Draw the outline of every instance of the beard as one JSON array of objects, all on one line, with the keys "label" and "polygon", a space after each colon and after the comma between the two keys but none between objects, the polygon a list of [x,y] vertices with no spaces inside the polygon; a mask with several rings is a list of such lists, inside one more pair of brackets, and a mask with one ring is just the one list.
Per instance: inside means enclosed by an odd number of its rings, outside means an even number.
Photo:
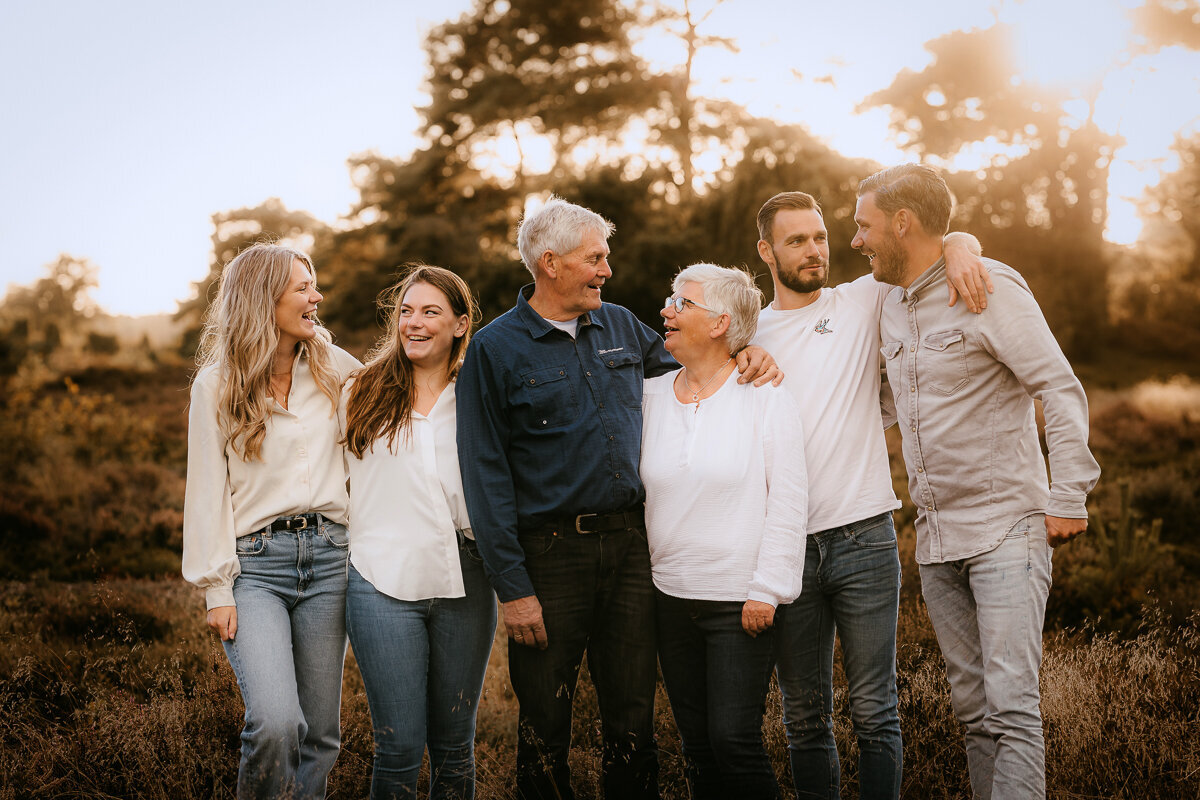
[{"label": "beard", "polygon": [[[784,268],[780,259],[772,247],[772,252],[775,258],[779,280],[786,287],[795,292],[805,294],[814,292],[827,285],[829,278],[829,270],[828,259],[820,258],[795,267]],[[820,268],[816,274],[803,274],[802,270],[816,266]]]},{"label": "beard", "polygon": [[892,285],[901,285],[906,275],[906,261],[905,254],[898,242],[889,231],[886,238],[875,245],[872,263],[872,274],[876,281]]}]

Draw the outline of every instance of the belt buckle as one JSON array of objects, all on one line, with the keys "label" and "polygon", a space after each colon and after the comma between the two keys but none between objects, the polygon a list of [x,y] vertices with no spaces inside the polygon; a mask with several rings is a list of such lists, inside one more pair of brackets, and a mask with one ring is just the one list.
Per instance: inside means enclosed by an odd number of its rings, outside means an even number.
[{"label": "belt buckle", "polygon": [[301,530],[309,527],[309,522],[306,515],[295,515],[288,519],[287,526],[287,530]]},{"label": "belt buckle", "polygon": [[585,534],[594,533],[597,531],[589,530],[584,530],[581,526],[581,522],[586,518],[595,518],[599,516],[598,514],[592,513],[588,514],[578,515],[575,519],[575,529],[578,534]]}]

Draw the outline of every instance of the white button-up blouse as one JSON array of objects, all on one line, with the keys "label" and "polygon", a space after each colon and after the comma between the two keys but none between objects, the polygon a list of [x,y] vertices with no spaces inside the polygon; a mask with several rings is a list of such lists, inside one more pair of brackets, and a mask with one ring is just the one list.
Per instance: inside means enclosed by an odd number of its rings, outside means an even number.
[{"label": "white button-up blouse", "polygon": [[[240,572],[235,539],[260,530],[279,516],[317,511],[335,523],[346,524],[348,505],[345,468],[335,407],[315,383],[306,357],[294,360],[288,410],[276,404],[268,420],[259,460],[243,461],[218,423],[219,369],[213,365],[200,371],[193,382],[189,409],[188,458],[183,527],[183,575],[188,581],[206,590],[207,608],[234,605],[233,584]],[[340,383],[362,364],[350,354],[331,345],[332,365]]]},{"label": "white button-up blouse", "polygon": [[[457,529],[471,535],[457,456],[455,386],[453,382],[446,387],[427,416],[413,411],[409,435],[398,433],[390,450],[384,436],[360,459],[346,451],[350,485],[350,560],[359,573],[381,593],[405,601],[465,596],[465,592],[459,559]],[[343,391],[339,415],[344,433],[349,384]]]}]

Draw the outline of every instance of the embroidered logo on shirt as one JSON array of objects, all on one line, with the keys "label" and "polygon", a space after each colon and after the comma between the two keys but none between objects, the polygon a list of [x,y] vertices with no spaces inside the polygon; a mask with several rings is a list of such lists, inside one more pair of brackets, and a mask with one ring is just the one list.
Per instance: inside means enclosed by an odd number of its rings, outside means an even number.
[{"label": "embroidered logo on shirt", "polygon": [[819,334],[826,334],[834,332],[828,326],[829,318],[824,318],[814,327],[814,331]]},{"label": "embroidered logo on shirt", "polygon": [[622,347],[616,347],[618,348],[605,349],[597,351],[599,355],[603,355],[611,353],[618,352],[625,349]]}]

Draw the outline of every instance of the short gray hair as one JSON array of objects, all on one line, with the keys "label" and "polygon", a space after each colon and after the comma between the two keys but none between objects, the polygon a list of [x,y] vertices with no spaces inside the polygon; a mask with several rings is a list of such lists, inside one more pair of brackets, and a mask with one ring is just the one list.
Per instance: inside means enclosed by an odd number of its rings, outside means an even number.
[{"label": "short gray hair", "polygon": [[730,324],[725,335],[730,354],[737,353],[748,344],[756,332],[758,315],[762,307],[763,295],[750,274],[744,269],[722,267],[708,263],[697,263],[683,269],[674,277],[673,290],[678,293],[686,283],[695,283],[701,286],[704,292],[704,304],[719,314],[729,314]]},{"label": "short gray hair", "polygon": [[518,228],[518,246],[523,262],[536,280],[537,274],[537,262],[541,255],[548,250],[560,255],[570,252],[579,246],[586,232],[593,231],[601,235],[606,241],[616,229],[613,224],[595,212],[552,195],[545,205],[522,220]]}]

